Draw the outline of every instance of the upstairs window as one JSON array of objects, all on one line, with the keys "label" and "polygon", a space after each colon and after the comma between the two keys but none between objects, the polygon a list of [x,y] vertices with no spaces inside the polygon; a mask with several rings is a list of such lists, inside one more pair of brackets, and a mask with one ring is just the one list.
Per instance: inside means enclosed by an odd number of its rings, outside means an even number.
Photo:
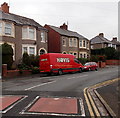
[{"label": "upstairs window", "polygon": [[82,47],[82,40],[80,40],[79,43],[79,47]]},{"label": "upstairs window", "polygon": [[72,47],[72,39],[70,37],[69,42],[69,46]]},{"label": "upstairs window", "polygon": [[31,39],[35,39],[35,30],[33,28],[29,28],[29,38]]},{"label": "upstairs window", "polygon": [[2,22],[0,22],[0,34],[2,34]]},{"label": "upstairs window", "polygon": [[45,32],[41,32],[41,42],[44,42],[45,44]]},{"label": "upstairs window", "polygon": [[12,35],[12,24],[8,23],[5,23],[5,35]]},{"label": "upstairs window", "polygon": [[86,41],[83,41],[83,47],[86,47]]},{"label": "upstairs window", "polygon": [[74,41],[74,47],[77,47],[77,39],[76,38],[72,41]]},{"label": "upstairs window", "polygon": [[66,39],[63,38],[62,43],[63,46],[66,46]]},{"label": "upstairs window", "polygon": [[22,30],[22,37],[23,39],[27,39],[36,40],[36,29],[31,27],[23,27]]},{"label": "upstairs window", "polygon": [[2,21],[2,23],[0,20],[0,35],[5,36],[14,36],[14,24],[12,23]]}]

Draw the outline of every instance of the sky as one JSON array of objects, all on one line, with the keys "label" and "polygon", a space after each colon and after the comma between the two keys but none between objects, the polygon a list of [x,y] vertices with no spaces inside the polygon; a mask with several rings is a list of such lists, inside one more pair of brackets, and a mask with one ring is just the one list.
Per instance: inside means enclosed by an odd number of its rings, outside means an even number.
[{"label": "sky", "polygon": [[58,27],[64,23],[68,24],[68,30],[74,31],[77,32],[85,37],[89,39],[91,39],[96,36],[100,33],[104,33],[104,35],[107,39],[112,40],[113,37],[118,37],[118,0],[0,0],[0,4],[6,2],[9,4],[10,8],[10,13],[12,13],[30,18],[34,19],[36,21],[43,26],[46,24],[56,26]]}]

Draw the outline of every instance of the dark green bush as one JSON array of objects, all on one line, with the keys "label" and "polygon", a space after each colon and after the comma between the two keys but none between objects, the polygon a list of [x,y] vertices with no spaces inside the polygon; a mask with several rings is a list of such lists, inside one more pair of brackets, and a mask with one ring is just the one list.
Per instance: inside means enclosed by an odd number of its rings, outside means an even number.
[{"label": "dark green bush", "polygon": [[35,74],[41,73],[40,72],[38,67],[33,67],[32,69],[32,73]]},{"label": "dark green bush", "polygon": [[13,50],[10,44],[9,46],[7,43],[5,43],[0,46],[0,50],[2,57],[2,64],[7,64],[8,71],[9,70],[10,70],[12,66],[13,60]]},{"label": "dark green bush", "polygon": [[79,60],[81,64],[86,64],[84,63],[91,61],[89,59],[85,58],[78,58],[78,60]]}]

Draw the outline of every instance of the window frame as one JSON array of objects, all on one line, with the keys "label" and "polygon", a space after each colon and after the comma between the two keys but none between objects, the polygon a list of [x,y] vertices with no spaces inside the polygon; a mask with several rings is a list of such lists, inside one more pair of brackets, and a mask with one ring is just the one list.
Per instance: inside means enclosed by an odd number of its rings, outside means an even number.
[{"label": "window frame", "polygon": [[[25,40],[36,40],[36,28],[28,26],[23,26],[22,29],[22,39]],[[33,38],[30,37],[30,29],[33,29],[34,34]],[[26,36],[24,37],[23,33],[24,35],[23,29],[26,29]]]},{"label": "window frame", "polygon": [[[1,36],[6,36],[11,37],[15,37],[15,31],[14,24],[11,22],[5,21],[7,22],[3,21],[0,20],[0,24],[2,24],[1,27],[0,37]],[[10,30],[10,33],[9,33],[4,32],[6,31],[6,24],[10,24],[12,26],[7,28],[11,29]]]},{"label": "window frame", "polygon": [[[36,49],[37,49],[35,45],[23,44],[22,45],[22,55],[25,53],[23,49],[23,48],[27,47],[27,51],[28,55],[36,55]],[[34,48],[35,49],[34,54],[30,54],[30,48]]]}]

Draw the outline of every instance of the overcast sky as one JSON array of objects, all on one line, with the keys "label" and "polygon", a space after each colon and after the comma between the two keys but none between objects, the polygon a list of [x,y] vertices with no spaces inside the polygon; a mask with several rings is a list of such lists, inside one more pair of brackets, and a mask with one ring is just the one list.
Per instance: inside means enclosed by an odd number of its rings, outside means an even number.
[{"label": "overcast sky", "polygon": [[46,24],[56,26],[58,27],[64,23],[66,23],[66,25],[68,21],[68,29],[74,31],[75,31],[87,38],[90,39],[94,37],[100,33],[104,33],[105,37],[110,40],[114,37],[118,37],[118,0],[0,0],[0,4],[3,4],[1,3],[5,2],[9,3],[10,7],[10,12],[16,14],[24,16],[33,19],[43,26]]}]

